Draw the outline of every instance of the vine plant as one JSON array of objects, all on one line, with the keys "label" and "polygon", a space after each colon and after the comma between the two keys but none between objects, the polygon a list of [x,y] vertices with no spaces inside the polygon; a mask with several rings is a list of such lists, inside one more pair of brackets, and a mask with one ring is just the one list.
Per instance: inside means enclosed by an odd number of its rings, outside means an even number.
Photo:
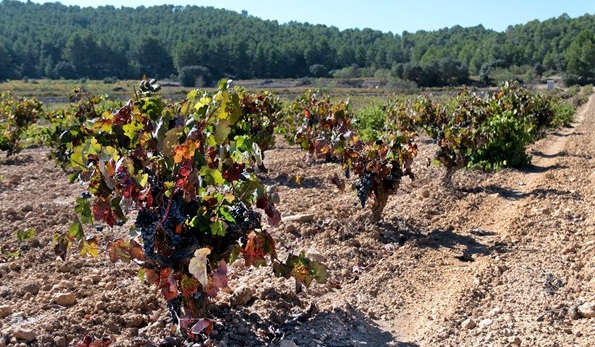
[{"label": "vine plant", "polygon": [[291,255],[284,261],[278,259],[273,238],[261,225],[261,210],[272,225],[279,223],[280,215],[272,201],[276,198],[268,193],[255,171],[261,160],[261,150],[248,127],[260,124],[246,122],[254,119],[245,115],[269,111],[266,105],[256,111],[251,108],[258,97],[247,96],[245,92],[230,87],[227,80],[220,81],[218,90],[213,93],[197,90],[191,91],[184,102],[172,103],[156,95],[159,88],[154,82],[144,80],[136,97],[110,114],[106,112],[81,124],[85,132],[75,131],[83,137],[62,136],[64,141],[77,140],[71,144],[70,165],[79,172],[78,179],[88,183],[88,194],[78,199],[76,208],[81,220],[73,223],[67,233],[55,236],[56,251],[63,256],[71,244],[79,244],[81,253],[97,254],[98,239],[84,235],[83,224],[101,223],[111,226],[124,222],[130,217],[134,218],[131,239],[117,239],[107,245],[111,261],[134,261],[141,266],[148,281],[159,288],[168,306],[171,319],[189,339],[196,339],[202,334],[209,334],[213,324],[207,317],[209,301],[221,290],[229,290],[227,283],[227,265],[241,255],[247,266],[259,266],[270,262],[276,276],[292,277],[307,286],[313,281],[324,283],[327,277],[324,266],[307,258],[305,254]]},{"label": "vine plant", "polygon": [[[375,141],[362,141],[353,129],[352,122],[353,116],[350,111],[348,101],[332,102],[328,96],[319,97],[311,91],[307,91],[303,96],[295,100],[289,108],[288,134],[294,133],[293,141],[307,151],[307,160],[321,159],[342,164],[347,178],[353,173],[359,178],[353,185],[363,208],[370,196],[374,196],[371,223],[379,222],[390,195],[395,194],[403,176],[413,177],[411,166],[417,153],[417,146],[414,140],[416,133],[397,123],[383,131]],[[333,180],[343,191],[345,182],[337,177]]]},{"label": "vine plant", "polygon": [[35,123],[45,114],[43,104],[34,98],[18,98],[9,92],[3,92],[0,96],[0,150],[6,151],[7,158],[17,153],[21,150],[21,143],[22,137],[31,124]]}]

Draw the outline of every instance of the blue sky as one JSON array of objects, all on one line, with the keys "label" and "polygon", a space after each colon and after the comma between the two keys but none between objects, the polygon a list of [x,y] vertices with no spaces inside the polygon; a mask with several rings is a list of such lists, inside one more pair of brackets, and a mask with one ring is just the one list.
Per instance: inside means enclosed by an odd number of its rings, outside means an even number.
[{"label": "blue sky", "polygon": [[[586,14],[595,14],[595,0],[428,0],[295,0],[291,1],[281,0],[105,0],[61,0],[63,5],[77,5],[82,7],[108,5],[129,7],[162,5],[163,4],[209,6],[228,9],[238,12],[245,10],[251,15],[264,19],[276,20],[280,23],[294,21],[335,26],[342,30],[348,28],[368,28],[400,34],[404,31],[414,32],[418,30],[425,30],[429,31],[456,25],[467,27],[481,24],[485,27],[499,31],[504,31],[508,25],[522,24],[535,19],[542,21],[566,13],[572,17],[576,17]],[[47,1],[33,0],[41,4]]]}]

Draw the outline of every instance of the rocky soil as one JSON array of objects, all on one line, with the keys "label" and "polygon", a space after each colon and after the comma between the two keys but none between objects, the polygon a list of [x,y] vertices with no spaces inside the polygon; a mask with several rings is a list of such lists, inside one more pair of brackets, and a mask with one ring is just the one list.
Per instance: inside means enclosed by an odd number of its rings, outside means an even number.
[{"label": "rocky soil", "polygon": [[[455,174],[456,193],[440,186],[443,169],[425,164],[435,149],[426,139],[420,139],[420,155],[415,166],[416,180],[405,179],[398,194],[391,199],[380,224],[366,223],[371,211],[360,206],[354,192],[341,193],[327,178],[342,171],[336,164],[304,164],[300,150],[283,144],[266,153],[267,183],[277,185],[283,202],[278,206],[286,220],[278,227],[269,228],[282,252],[304,250],[329,267],[329,283],[298,292],[293,281],[275,278],[270,268],[245,268],[240,260],[230,267],[232,294],[221,296],[211,309],[218,322],[209,340],[195,346],[473,346],[593,346],[595,337],[595,96],[580,109],[573,126],[552,133],[532,146],[533,166],[522,170],[504,170],[496,173],[462,172]],[[111,346],[182,346],[168,322],[165,306],[157,291],[139,280],[135,264],[110,263],[104,251],[95,259],[72,254],[65,262],[54,255],[52,236],[66,229],[74,216],[74,202],[84,189],[80,185],[68,183],[67,175],[47,159],[49,150],[37,147],[0,161],[0,346],[75,346],[87,334],[111,338]],[[97,232],[103,243],[127,233],[127,225]],[[36,231],[33,240],[18,241],[16,234],[29,229]]]}]

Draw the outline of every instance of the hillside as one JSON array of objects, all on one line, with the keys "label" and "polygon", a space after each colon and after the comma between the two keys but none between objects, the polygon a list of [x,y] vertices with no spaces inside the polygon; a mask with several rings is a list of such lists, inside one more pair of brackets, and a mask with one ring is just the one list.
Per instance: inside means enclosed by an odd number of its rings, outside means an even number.
[{"label": "hillside", "polygon": [[169,5],[132,8],[64,6],[58,3],[39,3],[4,0],[0,4],[0,75],[0,79],[40,78],[124,78],[139,79],[143,74],[158,78],[177,77],[185,67],[195,67],[191,72],[205,83],[227,76],[237,79],[262,78],[298,78],[310,76],[349,76],[382,74],[411,80],[421,85],[458,83],[469,75],[476,75],[491,69],[509,69],[514,72],[530,72],[535,76],[550,73],[568,73],[588,80],[594,77],[589,59],[590,51],[583,52],[582,48],[595,40],[595,15],[589,14],[576,18],[564,15],[541,22],[533,21],[523,25],[510,26],[505,32],[496,32],[480,26],[465,28],[457,26],[436,31],[394,34],[368,29],[350,29],[341,31],[334,27],[293,22],[284,24],[226,10],[193,6],[184,7]]}]

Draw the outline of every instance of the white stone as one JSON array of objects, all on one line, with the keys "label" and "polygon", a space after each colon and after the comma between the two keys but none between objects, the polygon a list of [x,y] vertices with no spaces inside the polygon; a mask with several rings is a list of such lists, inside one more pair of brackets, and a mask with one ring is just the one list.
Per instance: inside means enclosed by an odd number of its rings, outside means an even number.
[{"label": "white stone", "polygon": [[478,325],[481,330],[487,326],[491,325],[494,322],[490,319],[486,318],[486,319],[481,320]]},{"label": "white stone", "polygon": [[585,303],[579,306],[578,307],[578,311],[581,316],[585,318],[591,318],[595,317],[595,303]]}]

